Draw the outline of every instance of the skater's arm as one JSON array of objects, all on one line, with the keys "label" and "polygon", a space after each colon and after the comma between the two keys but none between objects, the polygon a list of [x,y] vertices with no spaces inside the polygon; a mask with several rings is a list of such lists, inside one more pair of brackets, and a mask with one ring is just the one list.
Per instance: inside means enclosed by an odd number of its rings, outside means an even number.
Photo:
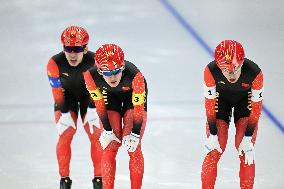
[{"label": "skater's arm", "polygon": [[216,101],[216,84],[214,79],[207,65],[204,71],[204,84],[203,82],[204,87],[205,105],[207,120],[209,127],[210,134],[215,135],[217,134],[216,119],[215,105]]},{"label": "skater's arm", "polygon": [[263,75],[261,71],[256,77],[253,82],[252,84],[251,97],[251,111],[250,113],[248,125],[246,129],[245,136],[252,136],[261,114],[262,109],[263,91]]},{"label": "skater's arm", "polygon": [[55,109],[58,110],[59,110],[63,113],[67,113],[68,111],[68,110],[65,103],[64,90],[62,87],[60,77],[59,69],[56,63],[53,59],[51,59],[48,61],[47,68],[47,73],[50,85],[51,85],[53,97],[55,105]]},{"label": "skater's arm", "polygon": [[134,78],[132,82],[133,93],[132,96],[132,101],[134,109],[133,118],[133,126],[132,133],[139,135],[140,135],[140,131],[142,126],[144,110],[144,105],[146,97],[145,85],[145,81],[143,76],[141,72],[138,72]]},{"label": "skater's arm", "polygon": [[101,92],[97,86],[96,85],[89,70],[83,73],[86,87],[89,92],[92,99],[94,101],[97,112],[100,119],[103,124],[104,129],[107,131],[112,131],[111,124],[110,126],[109,120],[107,115],[107,111],[103,96]]}]

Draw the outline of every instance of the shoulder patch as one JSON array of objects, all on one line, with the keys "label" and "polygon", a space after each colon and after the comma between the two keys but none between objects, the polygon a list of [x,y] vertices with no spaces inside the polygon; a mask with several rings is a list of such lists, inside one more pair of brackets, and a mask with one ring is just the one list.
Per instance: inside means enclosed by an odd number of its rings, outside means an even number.
[{"label": "shoulder patch", "polygon": [[60,88],[61,87],[61,83],[60,78],[56,77],[57,78],[49,76],[48,75],[49,82],[52,88]]}]

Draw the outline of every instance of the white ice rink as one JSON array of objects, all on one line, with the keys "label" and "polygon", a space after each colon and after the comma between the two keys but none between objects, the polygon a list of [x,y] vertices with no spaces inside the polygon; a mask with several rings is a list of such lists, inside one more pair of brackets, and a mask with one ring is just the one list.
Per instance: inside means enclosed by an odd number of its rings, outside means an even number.
[{"label": "white ice rink", "polygon": [[[55,150],[57,135],[53,115],[53,101],[46,73],[46,65],[49,58],[61,50],[60,35],[64,28],[70,25],[81,25],[89,31],[90,37],[89,49],[94,51],[103,43],[111,42],[119,44],[125,51],[126,59],[136,64],[144,74],[148,82],[149,91],[148,104],[149,119],[143,142],[145,165],[143,189],[201,189],[200,171],[204,155],[203,144],[205,137],[205,116],[202,85],[203,69],[212,59],[210,52],[222,39],[234,39],[241,42],[245,48],[246,56],[256,62],[263,70],[265,78],[265,107],[281,122],[277,125],[266,113],[262,114],[256,146],[256,168],[255,189],[284,189],[284,134],[283,130],[284,116],[283,110],[284,76],[284,52],[284,2],[280,0],[269,1],[265,0],[166,0],[98,0],[86,1],[64,0],[0,0],[0,79],[1,83],[0,102],[0,189],[59,189],[59,178]],[[71,164],[72,189],[91,189],[92,170],[89,149],[89,141],[80,123],[72,144],[73,152]],[[233,144],[235,129],[231,124],[229,132],[229,139],[226,151],[219,162],[218,176],[215,189],[239,189],[239,160]],[[117,158],[116,189],[130,189],[128,165],[128,156],[125,149],[121,148]],[[194,36],[190,31],[189,24],[198,36]],[[167,1],[173,9],[166,7]],[[205,44],[201,45],[199,35]],[[203,48],[206,43],[209,49]]]}]

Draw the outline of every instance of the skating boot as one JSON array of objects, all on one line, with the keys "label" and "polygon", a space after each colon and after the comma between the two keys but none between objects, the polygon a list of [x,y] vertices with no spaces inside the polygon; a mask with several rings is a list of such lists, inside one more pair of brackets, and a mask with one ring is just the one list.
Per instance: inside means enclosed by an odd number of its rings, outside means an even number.
[{"label": "skating boot", "polygon": [[103,189],[102,184],[102,177],[96,177],[92,180],[93,184],[93,189]]},{"label": "skating boot", "polygon": [[71,189],[72,181],[69,177],[64,177],[66,178],[61,178],[60,183],[60,189]]}]

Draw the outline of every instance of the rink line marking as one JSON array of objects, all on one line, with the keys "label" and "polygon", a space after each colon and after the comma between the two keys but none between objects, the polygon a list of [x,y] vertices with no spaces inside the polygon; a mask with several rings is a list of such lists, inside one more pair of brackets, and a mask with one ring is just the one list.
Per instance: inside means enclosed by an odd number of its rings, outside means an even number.
[{"label": "rink line marking", "polygon": [[[161,3],[172,15],[183,27],[201,46],[211,57],[215,57],[213,55],[213,51],[208,45],[202,38],[195,30],[181,15],[168,1],[169,0],[160,0]],[[284,128],[283,124],[279,121],[267,107],[263,104],[263,108],[262,110],[266,115],[283,134],[284,132]]]},{"label": "rink line marking", "polygon": [[[170,117],[166,116],[168,117],[149,117],[148,121],[151,122],[181,122],[186,121],[186,122],[194,120],[200,120],[204,118],[200,117],[191,117],[187,116],[181,117],[183,116],[177,117]],[[8,121],[0,121],[0,125],[14,125],[31,124],[54,124],[54,121],[52,120],[32,120],[20,121],[10,120],[12,121],[6,120]],[[78,123],[80,122],[79,120]]]},{"label": "rink line marking", "polygon": [[18,109],[36,109],[49,108],[53,108],[53,104],[22,104],[16,103],[18,104],[9,103],[11,104],[1,104],[0,106],[0,110],[4,110],[17,108]]}]

